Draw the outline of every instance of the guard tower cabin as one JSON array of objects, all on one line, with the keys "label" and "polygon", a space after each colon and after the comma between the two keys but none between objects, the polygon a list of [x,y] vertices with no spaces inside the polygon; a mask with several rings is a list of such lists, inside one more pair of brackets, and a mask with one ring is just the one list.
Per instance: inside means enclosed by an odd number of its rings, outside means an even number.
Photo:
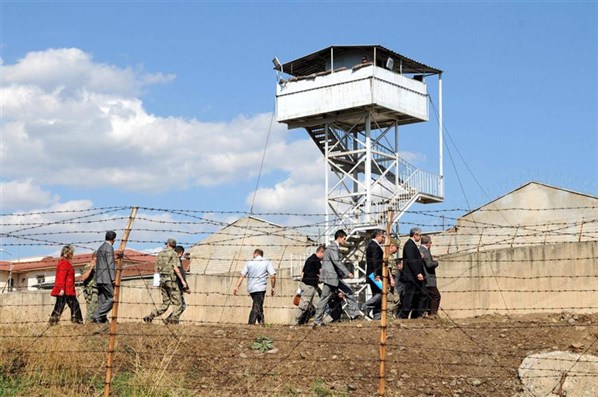
[{"label": "guard tower cabin", "polygon": [[428,94],[425,79],[430,76],[438,76],[440,115],[442,106],[441,70],[426,65],[406,57],[379,45],[353,45],[349,46],[332,46],[283,64],[274,59],[278,77],[276,97],[278,122],[287,124],[289,129],[305,128],[325,157],[326,223],[326,237],[330,236],[335,228],[342,227],[353,233],[374,228],[386,223],[386,211],[393,208],[393,224],[413,203],[434,203],[443,201],[442,154],[442,135],[439,127],[439,174],[422,172],[398,156],[399,126],[428,121]]}]

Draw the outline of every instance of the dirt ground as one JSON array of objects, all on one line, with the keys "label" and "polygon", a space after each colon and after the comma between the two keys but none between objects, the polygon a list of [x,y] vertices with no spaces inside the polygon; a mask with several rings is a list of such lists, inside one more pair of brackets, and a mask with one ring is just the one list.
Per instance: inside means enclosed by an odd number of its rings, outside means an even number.
[{"label": "dirt ground", "polygon": [[[119,324],[117,345],[114,357],[114,395],[211,396],[378,396],[380,367],[380,322],[361,321],[338,323],[315,329],[308,326],[238,326],[138,324]],[[526,390],[518,378],[518,368],[525,357],[533,353],[559,350],[598,355],[598,314],[575,316],[564,313],[520,316],[489,316],[453,321],[446,319],[390,320],[387,332],[385,384],[385,396],[476,396],[515,397]],[[44,341],[67,334],[73,339],[72,348],[62,367],[81,366],[74,384],[79,381],[76,395],[97,395],[102,390],[108,331],[95,325],[76,326],[62,325],[47,330],[42,337]],[[251,348],[258,337],[267,337],[273,350],[262,353]],[[21,357],[21,370],[13,368],[12,376],[23,376],[35,353]],[[69,383],[63,379],[61,386],[54,384],[51,377],[45,380],[56,391]],[[29,349],[43,349],[58,345],[50,343],[44,348],[41,339]],[[79,349],[89,350],[85,356]],[[39,352],[37,358],[48,351]],[[598,374],[586,374],[595,378]]]},{"label": "dirt ground", "polygon": [[[257,326],[195,327],[182,327],[173,331],[180,336],[189,366],[184,387],[197,391],[219,391],[219,395],[377,395],[379,388],[380,359],[380,322],[359,321],[329,325],[315,330],[308,326],[281,326],[261,327]],[[554,314],[510,317],[500,316],[487,316],[453,322],[447,319],[391,320],[387,329],[385,394],[391,396],[513,396],[524,390],[517,373],[518,368],[524,358],[531,353],[558,350],[598,354],[598,315],[584,315]],[[275,349],[269,353],[260,353],[250,348],[257,337],[267,336]]]}]

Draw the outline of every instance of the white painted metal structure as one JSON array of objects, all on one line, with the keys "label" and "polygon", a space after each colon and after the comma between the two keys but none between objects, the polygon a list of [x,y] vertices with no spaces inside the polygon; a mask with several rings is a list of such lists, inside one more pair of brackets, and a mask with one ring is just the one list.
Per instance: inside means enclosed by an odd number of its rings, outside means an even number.
[{"label": "white painted metal structure", "polygon": [[385,215],[389,207],[393,209],[395,223],[414,202],[426,203],[442,202],[444,194],[442,171],[442,112],[439,125],[440,168],[438,175],[421,171],[399,157],[399,125],[429,121],[428,95],[425,77],[435,75],[439,78],[439,101],[440,113],[442,108],[441,71],[413,60],[380,46],[338,46],[328,48],[276,67],[279,72],[277,91],[277,121],[288,124],[289,129],[305,128],[325,156],[326,212],[326,242],[337,227],[343,227],[353,235],[386,223]]}]

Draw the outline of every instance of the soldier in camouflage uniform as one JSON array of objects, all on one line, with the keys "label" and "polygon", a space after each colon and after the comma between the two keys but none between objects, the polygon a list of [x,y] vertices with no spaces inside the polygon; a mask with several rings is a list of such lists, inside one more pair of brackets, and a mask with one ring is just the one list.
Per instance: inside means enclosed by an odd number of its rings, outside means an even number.
[{"label": "soldier in camouflage uniform", "polygon": [[93,314],[96,310],[98,305],[98,290],[95,283],[95,276],[96,254],[95,250],[92,254],[90,262],[83,267],[82,271],[81,280],[83,284],[83,291],[86,303],[86,322],[91,322],[92,320]]},{"label": "soldier in camouflage uniform", "polygon": [[184,309],[182,305],[181,296],[177,283],[177,278],[181,280],[183,287],[187,289],[187,284],[180,273],[178,268],[179,262],[179,258],[174,249],[176,246],[176,240],[172,239],[168,239],[165,249],[158,254],[156,265],[156,270],[160,275],[160,287],[163,303],[161,307],[155,309],[147,316],[142,319],[145,323],[151,323],[154,318],[161,315],[168,310],[169,306],[173,305],[173,310],[169,316],[163,320],[165,324],[178,324],[181,315]]}]

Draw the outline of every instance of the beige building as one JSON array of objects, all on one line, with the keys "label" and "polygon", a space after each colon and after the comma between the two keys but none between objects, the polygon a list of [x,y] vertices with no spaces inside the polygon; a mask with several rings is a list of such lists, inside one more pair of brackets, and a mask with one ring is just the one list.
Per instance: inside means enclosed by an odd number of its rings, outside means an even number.
[{"label": "beige building", "polygon": [[246,261],[251,260],[254,249],[259,248],[264,251],[264,256],[271,261],[277,270],[286,269],[295,273],[300,272],[306,258],[317,243],[305,235],[291,228],[283,227],[255,217],[251,216],[239,219],[189,249],[191,260],[191,269],[193,274],[238,274],[242,269]]},{"label": "beige building", "polygon": [[598,197],[534,182],[530,182],[457,219],[455,226],[445,231],[431,234],[433,241],[432,251],[441,264],[437,270],[439,289],[443,295],[441,306],[446,315],[458,317],[495,313],[506,314],[519,314],[533,312],[557,312],[561,311],[594,312],[598,310]]},{"label": "beige building", "polygon": [[598,197],[535,182],[530,182],[464,215],[456,220],[456,225],[444,232],[435,233],[434,244],[435,254],[440,255],[458,253],[488,251],[523,246],[551,244],[569,242],[598,241]]}]

